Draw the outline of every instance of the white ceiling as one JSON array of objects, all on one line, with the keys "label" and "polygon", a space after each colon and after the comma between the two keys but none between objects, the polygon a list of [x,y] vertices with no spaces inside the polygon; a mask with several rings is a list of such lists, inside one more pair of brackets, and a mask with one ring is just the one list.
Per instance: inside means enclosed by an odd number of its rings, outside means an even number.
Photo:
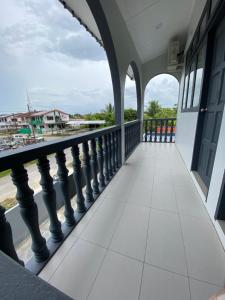
[{"label": "white ceiling", "polygon": [[130,34],[132,38],[141,59],[143,63],[166,52],[170,41],[178,38],[181,42],[181,45],[184,46],[186,37],[187,29],[191,16],[192,10],[195,0],[116,0],[118,6],[124,19]]},{"label": "white ceiling", "polygon": [[[190,21],[192,10],[195,0],[113,0],[116,2],[130,34],[142,62],[143,63],[164,53],[167,51],[169,42],[175,39],[179,39],[181,43],[181,47],[185,46],[187,30],[188,25]],[[101,41],[101,37],[100,35],[94,19],[85,0],[66,0],[66,2],[76,13],[76,15],[82,19],[83,23],[87,25],[90,31],[92,31]]]}]

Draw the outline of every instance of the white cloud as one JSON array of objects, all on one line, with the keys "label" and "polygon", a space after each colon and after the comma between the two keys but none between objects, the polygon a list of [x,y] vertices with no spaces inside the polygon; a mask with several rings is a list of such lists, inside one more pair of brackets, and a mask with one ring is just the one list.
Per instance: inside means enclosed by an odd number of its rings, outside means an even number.
[{"label": "white cloud", "polygon": [[[94,112],[101,110],[109,102],[113,103],[113,92],[110,72],[106,55],[104,50],[63,6],[56,0],[7,0],[1,8],[0,15],[0,93],[1,112],[7,111],[22,111],[26,109],[26,88],[28,90],[34,109],[44,109],[56,107],[71,113],[77,112],[81,113]],[[172,99],[174,84],[169,81],[162,84],[167,87],[164,95],[160,87],[160,80],[153,85],[148,95],[159,100],[164,96],[167,102],[172,103]],[[135,82],[127,78],[125,92],[125,107],[131,107],[136,108],[136,91]],[[155,93],[160,91],[160,95],[157,99]]]},{"label": "white cloud", "polygon": [[164,107],[171,107],[178,103],[179,84],[176,78],[170,75],[166,74],[162,74],[155,77],[148,83],[147,88],[146,86],[144,101],[145,99],[145,107],[149,101],[152,100],[157,100]]}]

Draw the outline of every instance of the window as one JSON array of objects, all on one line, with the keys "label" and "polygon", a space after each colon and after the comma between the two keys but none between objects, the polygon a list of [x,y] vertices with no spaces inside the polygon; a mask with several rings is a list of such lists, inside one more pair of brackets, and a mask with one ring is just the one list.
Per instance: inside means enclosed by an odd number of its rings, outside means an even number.
[{"label": "window", "polygon": [[205,32],[207,24],[207,11],[206,8],[204,14],[203,12],[203,17],[202,17],[200,22],[201,22],[200,26],[199,33],[200,38],[202,38],[202,37]]},{"label": "window", "polygon": [[204,69],[206,52],[206,44],[204,44],[204,46],[199,50],[197,54],[190,55],[189,51],[187,52],[185,80],[184,84],[183,97],[182,107],[182,111],[189,111],[187,110],[193,111],[197,109],[199,105],[200,98],[202,86]]},{"label": "window", "polygon": [[47,119],[48,121],[53,120],[53,116],[47,116]]},{"label": "window", "polygon": [[201,91],[203,79],[204,63],[205,59],[206,45],[204,45],[200,51],[198,55],[197,61],[197,65],[196,74],[194,91],[193,100],[193,107],[198,107],[200,98]]},{"label": "window", "polygon": [[188,72],[186,72],[184,86],[183,101],[182,108],[185,109],[186,107],[187,92],[188,88],[188,82],[189,76]]},{"label": "window", "polygon": [[211,0],[211,6],[210,13],[212,14],[214,11],[219,1],[217,0]]},{"label": "window", "polygon": [[193,87],[194,77],[196,64],[194,60],[191,65],[189,79],[188,90],[187,97],[187,101],[186,108],[190,108],[191,107],[192,95]]}]

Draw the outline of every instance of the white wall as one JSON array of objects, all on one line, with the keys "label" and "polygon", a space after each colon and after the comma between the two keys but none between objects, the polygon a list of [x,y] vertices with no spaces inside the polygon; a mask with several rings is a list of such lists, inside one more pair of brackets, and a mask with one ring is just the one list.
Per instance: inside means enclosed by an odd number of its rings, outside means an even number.
[{"label": "white wall", "polygon": [[[216,154],[215,159],[211,180],[208,193],[207,201],[205,201],[205,196],[201,195],[203,201],[224,247],[225,249],[225,236],[223,231],[219,222],[214,219],[214,217],[217,205],[222,181],[225,168],[225,113],[223,116]],[[187,168],[190,172],[195,138],[196,127],[197,123],[198,113],[192,112],[181,113],[181,108],[183,85],[184,78],[184,74],[182,74],[180,89],[180,94],[179,99],[177,120],[176,144],[178,149],[185,163]],[[192,38],[206,0],[198,0],[192,14],[191,22],[191,26],[189,27],[188,38],[186,48],[187,49],[190,42]],[[194,181],[198,190],[200,190],[196,180]]]}]

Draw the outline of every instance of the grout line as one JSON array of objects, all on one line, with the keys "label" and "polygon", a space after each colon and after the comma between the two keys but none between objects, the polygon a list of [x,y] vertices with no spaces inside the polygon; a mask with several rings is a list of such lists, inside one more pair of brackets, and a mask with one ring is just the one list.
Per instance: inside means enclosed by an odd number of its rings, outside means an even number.
[{"label": "grout line", "polygon": [[191,295],[191,290],[189,276],[189,271],[190,273],[189,269],[188,264],[187,252],[185,244],[184,235],[181,222],[181,217],[179,209],[178,201],[177,196],[175,190],[175,186],[173,182],[173,188],[175,196],[175,200],[177,205],[178,213],[179,222],[180,226],[180,230],[183,243],[185,257],[185,261],[187,272],[188,283],[190,299],[192,298]]},{"label": "grout line", "polygon": [[[142,287],[143,283],[144,269],[144,265],[146,260],[146,256],[148,243],[149,227],[150,223],[151,209],[150,207],[148,218],[148,223],[146,237],[145,248],[144,259],[142,271],[140,284],[139,291],[138,300],[140,300]],[[153,178],[151,192],[151,203],[152,205],[152,200],[154,184],[154,175]]]},{"label": "grout line", "polygon": [[[58,265],[47,280],[45,280],[49,283],[52,278],[63,262],[68,253],[69,253],[74,246],[77,242],[79,239],[78,237],[74,238],[76,239],[68,250],[66,251],[65,255],[63,255],[62,259]],[[42,278],[39,276],[41,274],[42,273],[38,274],[38,277]],[[43,271],[46,269],[44,268],[42,271]],[[51,261],[50,259],[49,263]],[[60,256],[61,258],[61,255]],[[53,260],[53,257],[52,258]]]},{"label": "grout line", "polygon": [[102,247],[103,248],[106,250],[105,253],[105,254],[101,263],[98,270],[96,275],[91,286],[87,296],[86,299],[88,299],[93,289],[99,274],[100,274],[100,272],[103,266],[104,260],[105,262],[106,257],[110,250],[109,248],[116,231],[118,227],[124,211],[125,207],[125,204],[124,207],[123,206],[122,211],[117,223],[115,227],[114,231],[107,247],[106,248]]},{"label": "grout line", "polygon": [[175,275],[183,277],[188,279],[188,275],[186,275],[176,272],[160,266],[158,265],[153,264],[148,262],[145,262],[146,265],[156,268],[169,273],[175,274]]}]

